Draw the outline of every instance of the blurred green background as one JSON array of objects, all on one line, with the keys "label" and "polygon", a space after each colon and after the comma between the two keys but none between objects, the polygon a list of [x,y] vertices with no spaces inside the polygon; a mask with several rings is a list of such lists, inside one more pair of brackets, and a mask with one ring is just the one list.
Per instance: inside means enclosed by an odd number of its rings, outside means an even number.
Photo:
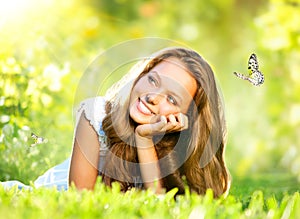
[{"label": "blurred green background", "polygon": [[[227,164],[234,177],[243,177],[258,174],[272,174],[283,173],[296,177],[300,180],[300,64],[300,0],[294,0],[226,0],[212,0],[204,1],[194,0],[182,1],[160,0],[154,1],[132,0],[39,0],[0,0],[0,181],[18,179],[25,183],[32,181],[50,167],[61,162],[69,156],[72,148],[73,125],[73,103],[78,83],[84,71],[97,55],[109,48],[124,41],[144,37],[155,37],[171,39],[186,44],[199,52],[212,66],[217,76],[225,101],[228,129],[228,141],[226,155]],[[254,87],[249,83],[236,78],[232,73],[236,71],[247,73],[247,61],[252,51],[257,54],[261,70],[265,75],[265,83],[260,87]],[[46,138],[47,142],[30,147],[33,142],[30,136],[31,132]]]}]

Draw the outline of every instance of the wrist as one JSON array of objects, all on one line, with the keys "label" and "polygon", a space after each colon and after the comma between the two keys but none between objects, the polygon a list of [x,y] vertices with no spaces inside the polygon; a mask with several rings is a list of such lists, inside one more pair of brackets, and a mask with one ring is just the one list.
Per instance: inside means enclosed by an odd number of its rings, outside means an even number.
[{"label": "wrist", "polygon": [[152,137],[145,136],[141,136],[137,133],[135,133],[135,138],[136,146],[138,149],[141,148],[149,148],[154,146],[153,142]]}]

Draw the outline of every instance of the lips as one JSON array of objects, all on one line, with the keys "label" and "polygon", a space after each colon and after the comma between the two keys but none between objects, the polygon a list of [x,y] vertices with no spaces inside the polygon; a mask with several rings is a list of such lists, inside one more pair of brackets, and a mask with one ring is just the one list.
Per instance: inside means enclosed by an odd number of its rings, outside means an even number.
[{"label": "lips", "polygon": [[143,102],[141,99],[138,99],[137,103],[137,107],[140,112],[146,115],[152,115],[153,113]]}]

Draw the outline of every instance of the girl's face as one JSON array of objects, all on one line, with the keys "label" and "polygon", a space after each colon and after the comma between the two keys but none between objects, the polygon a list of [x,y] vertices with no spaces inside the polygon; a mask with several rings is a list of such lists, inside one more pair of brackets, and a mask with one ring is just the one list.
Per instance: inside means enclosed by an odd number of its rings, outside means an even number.
[{"label": "girl's face", "polygon": [[132,90],[130,100],[130,116],[138,124],[148,124],[155,115],[163,115],[167,116],[171,114],[182,113],[186,113],[193,98],[196,92],[197,86],[196,81],[179,60],[175,58],[170,58],[161,62],[154,67],[146,74],[138,80]]}]

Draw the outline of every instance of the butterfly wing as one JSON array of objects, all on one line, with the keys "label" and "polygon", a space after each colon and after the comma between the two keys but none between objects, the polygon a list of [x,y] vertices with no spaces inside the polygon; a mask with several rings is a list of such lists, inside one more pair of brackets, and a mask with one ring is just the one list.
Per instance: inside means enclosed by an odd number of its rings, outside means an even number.
[{"label": "butterfly wing", "polygon": [[249,77],[244,75],[245,74],[237,73],[239,72],[234,72],[234,76],[235,75],[239,78],[245,80],[249,80]]},{"label": "butterfly wing", "polygon": [[258,71],[259,67],[257,59],[257,56],[253,53],[252,53],[249,58],[248,63],[248,68],[250,71],[250,75],[251,75],[256,71]]}]

